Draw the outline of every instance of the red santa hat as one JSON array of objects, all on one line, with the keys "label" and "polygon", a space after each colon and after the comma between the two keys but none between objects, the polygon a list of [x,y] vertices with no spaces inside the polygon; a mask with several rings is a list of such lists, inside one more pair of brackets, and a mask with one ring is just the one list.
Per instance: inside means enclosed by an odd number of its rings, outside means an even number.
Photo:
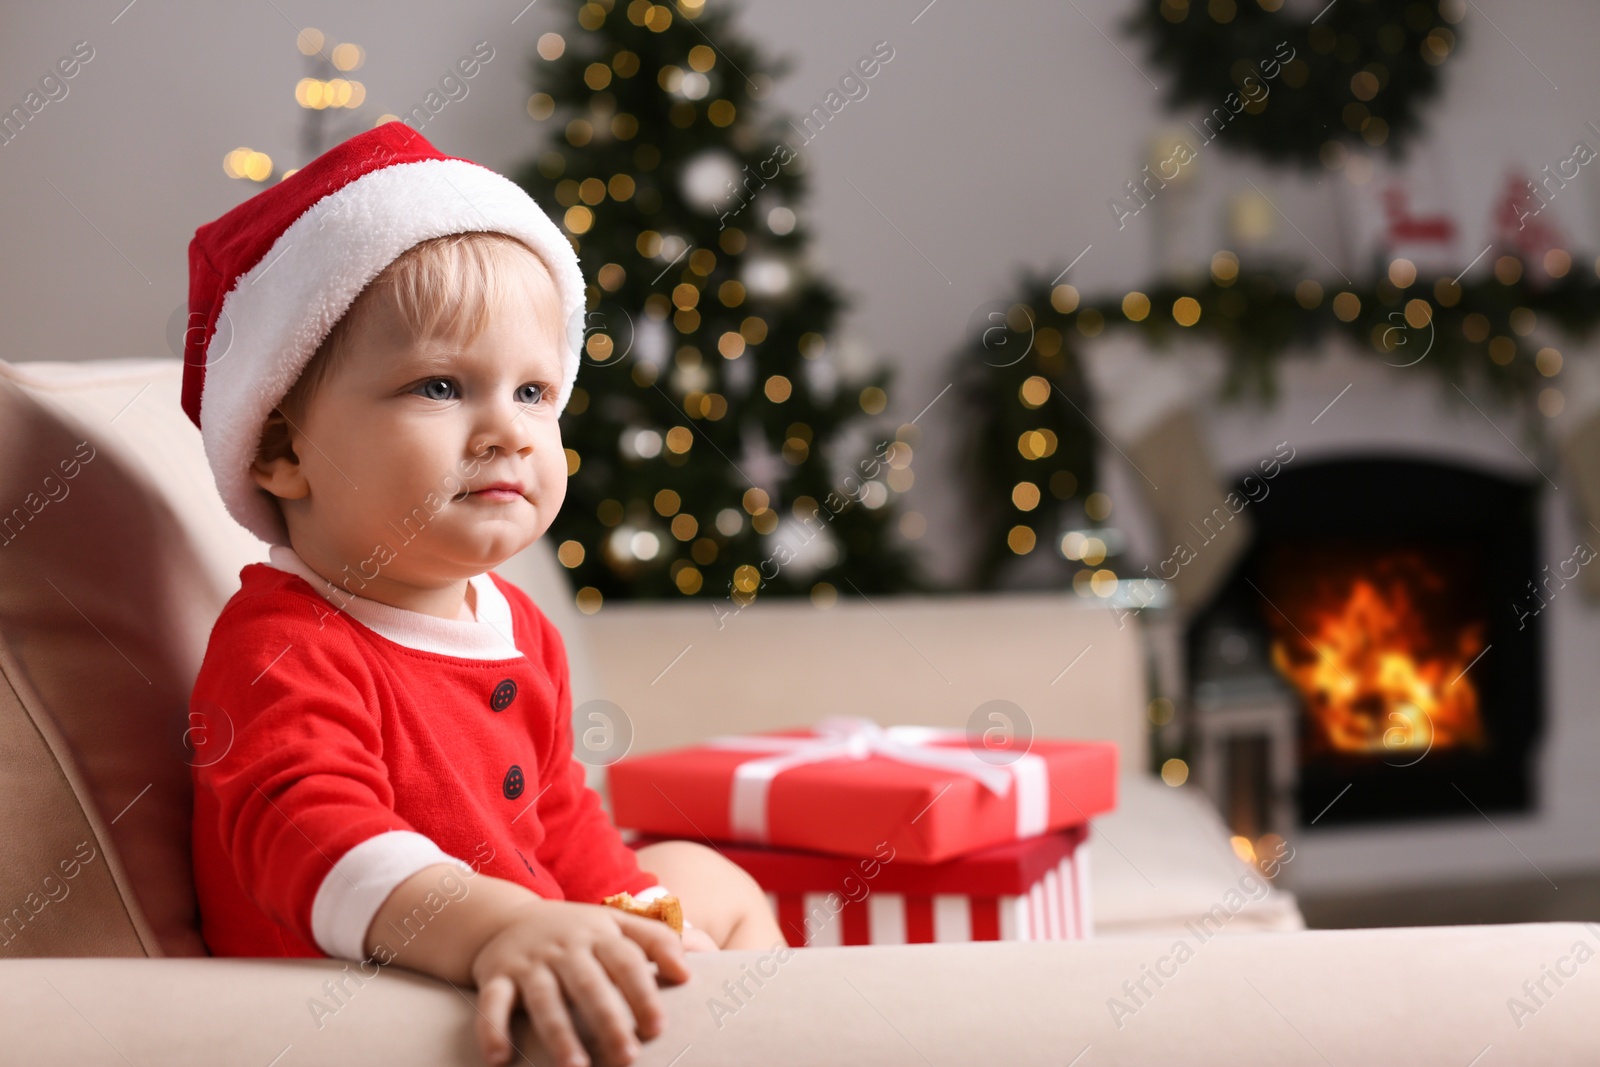
[{"label": "red santa hat", "polygon": [[206,454],[225,506],[237,521],[268,543],[287,543],[287,531],[277,507],[249,473],[267,416],[291,389],[308,361],[360,292],[390,263],[419,242],[443,235],[483,230],[516,236],[539,254],[551,271],[561,302],[567,342],[556,411],[565,408],[577,373],[584,330],[585,286],[573,245],[531,197],[514,182],[470,160],[443,155],[410,126],[394,120],[354,136],[196,231],[190,246],[189,328],[185,340],[182,406],[201,431]]}]

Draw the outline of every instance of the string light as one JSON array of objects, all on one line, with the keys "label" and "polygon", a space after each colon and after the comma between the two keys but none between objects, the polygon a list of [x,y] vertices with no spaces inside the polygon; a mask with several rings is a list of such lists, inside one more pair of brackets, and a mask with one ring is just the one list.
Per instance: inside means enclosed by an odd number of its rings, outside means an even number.
[{"label": "string light", "polygon": [[231,178],[244,179],[259,182],[265,181],[271,175],[273,164],[269,155],[248,148],[240,147],[226,154],[223,163],[224,172]]},{"label": "string light", "polygon": [[364,50],[358,45],[346,42],[338,45],[333,49],[330,58],[333,65],[342,72],[347,72],[357,69],[363,64],[365,57]]},{"label": "string light", "polygon": [[358,108],[364,103],[366,92],[361,82],[338,78],[326,80],[307,77],[300,80],[295,87],[295,101],[303,108],[317,110],[332,108]]},{"label": "string light", "polygon": [[1053,308],[1063,314],[1068,314],[1077,309],[1080,301],[1080,296],[1078,290],[1070,284],[1062,284],[1054,287],[1051,291],[1050,301]]},{"label": "string light", "polygon": [[1043,405],[1050,398],[1051,390],[1049,382],[1041,376],[1033,375],[1026,379],[1019,387],[1019,397],[1024,406],[1031,409],[1035,409]]}]

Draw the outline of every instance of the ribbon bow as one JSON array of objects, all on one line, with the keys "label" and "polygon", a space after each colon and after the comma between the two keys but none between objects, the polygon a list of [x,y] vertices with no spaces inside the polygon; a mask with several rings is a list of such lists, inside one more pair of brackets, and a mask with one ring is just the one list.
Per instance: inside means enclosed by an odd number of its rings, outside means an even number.
[{"label": "ribbon bow", "polygon": [[730,829],[737,839],[764,842],[768,839],[767,799],[772,778],[783,771],[806,764],[838,759],[864,760],[876,756],[960,774],[973,779],[995,796],[1004,797],[1017,785],[1017,837],[1030,837],[1048,830],[1048,772],[1044,759],[1034,753],[1021,753],[1007,765],[990,764],[968,747],[932,746],[931,741],[966,739],[964,731],[900,725],[885,728],[865,717],[828,716],[816,724],[811,737],[788,737],[727,735],[710,738],[706,743],[712,747],[773,754],[745,761],[736,768],[730,802]]}]

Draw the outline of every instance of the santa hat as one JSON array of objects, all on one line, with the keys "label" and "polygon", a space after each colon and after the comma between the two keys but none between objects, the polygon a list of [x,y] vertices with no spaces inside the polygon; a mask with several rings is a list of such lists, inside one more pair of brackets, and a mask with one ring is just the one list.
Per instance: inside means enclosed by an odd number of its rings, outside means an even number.
[{"label": "santa hat", "polygon": [[268,543],[287,543],[287,531],[276,504],[249,474],[268,415],[294,385],[308,361],[357,296],[387,265],[421,241],[449,234],[484,231],[508,234],[527,243],[549,266],[561,301],[567,345],[555,411],[565,409],[579,365],[586,297],[580,266],[571,242],[528,194],[512,181],[470,160],[443,155],[409,125],[393,120],[350,138],[195,232],[189,248],[190,288],[181,406],[200,429],[206,453],[224,504],[237,521]]}]

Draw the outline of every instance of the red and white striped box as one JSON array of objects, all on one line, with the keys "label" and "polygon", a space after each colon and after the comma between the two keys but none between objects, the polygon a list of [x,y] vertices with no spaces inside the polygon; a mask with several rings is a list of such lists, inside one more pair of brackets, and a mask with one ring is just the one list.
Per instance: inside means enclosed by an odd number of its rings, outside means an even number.
[{"label": "red and white striped box", "polygon": [[[766,891],[790,947],[1010,940],[1074,940],[1092,937],[1093,923],[1089,879],[1088,827],[1081,824],[932,864],[914,864],[897,859],[887,844],[872,858],[856,859],[794,850],[717,843],[716,848],[751,874]],[[640,838],[635,846],[662,838]]]}]

